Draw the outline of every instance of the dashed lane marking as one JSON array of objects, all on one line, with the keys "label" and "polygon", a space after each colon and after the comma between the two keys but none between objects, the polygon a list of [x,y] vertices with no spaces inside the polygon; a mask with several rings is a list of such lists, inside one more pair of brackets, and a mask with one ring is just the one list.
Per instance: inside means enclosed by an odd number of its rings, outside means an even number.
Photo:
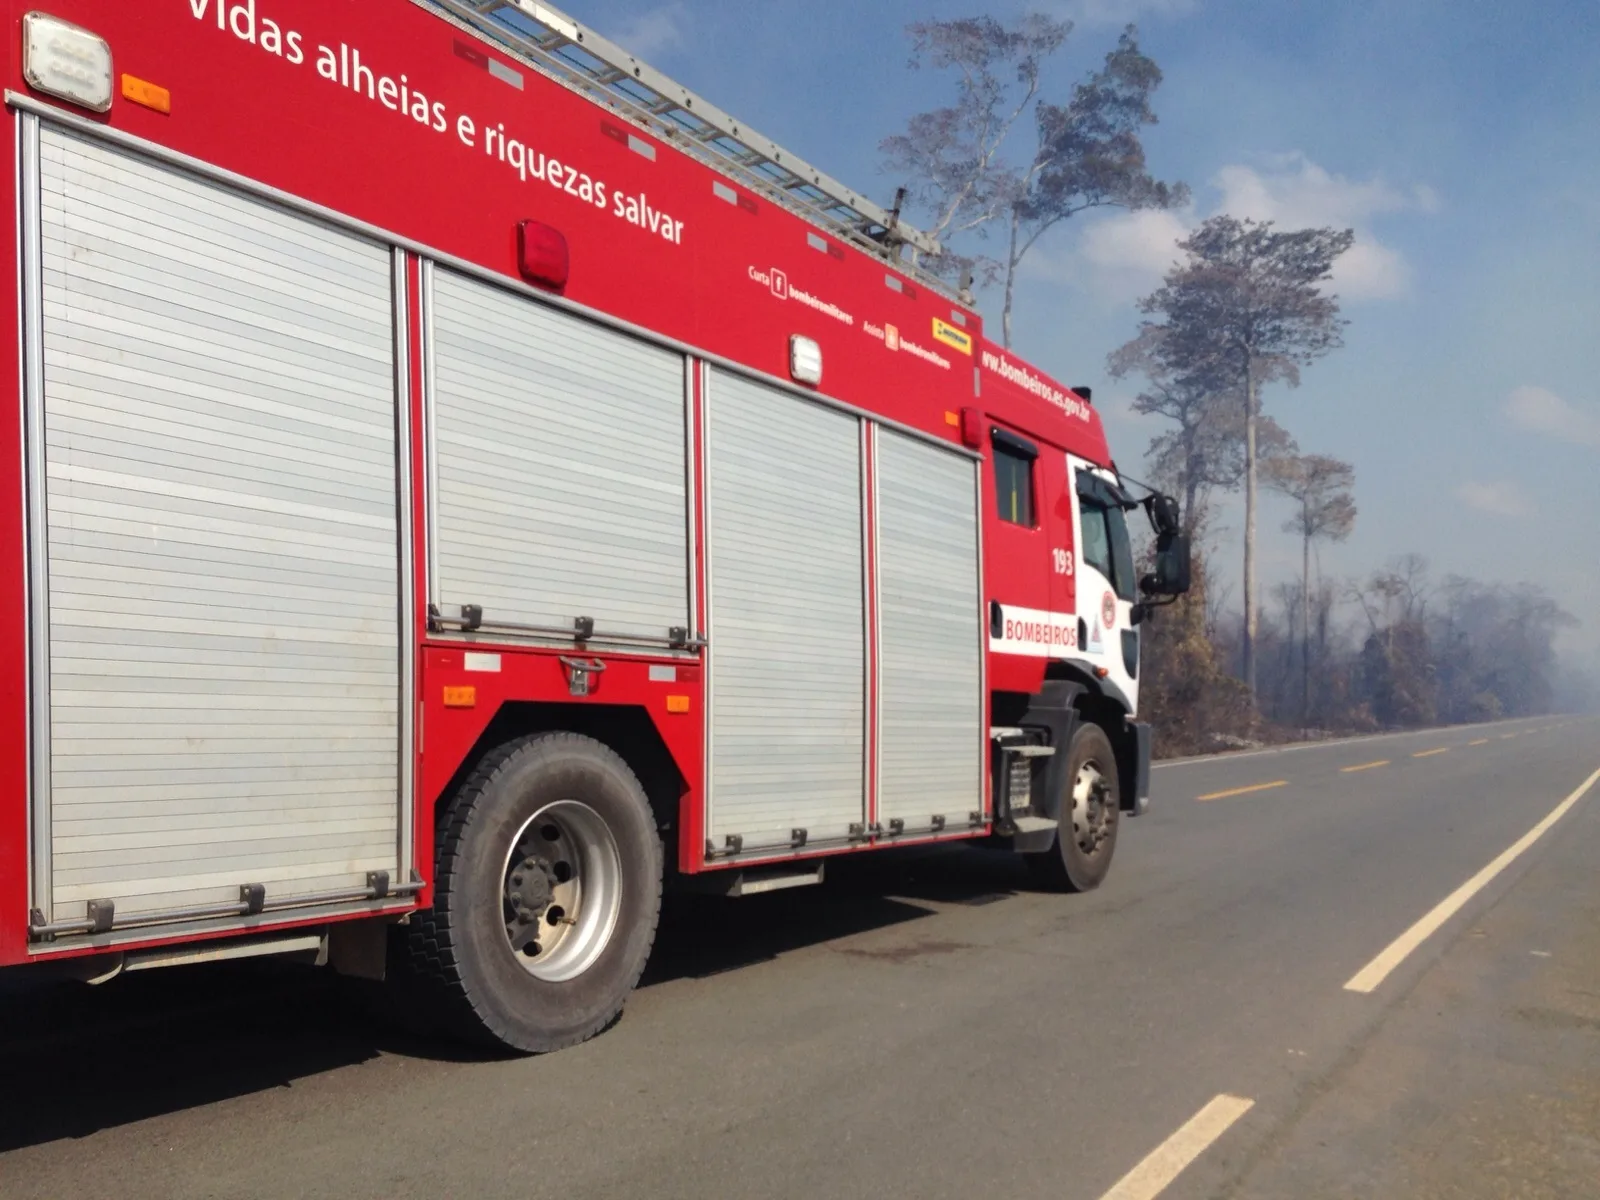
[{"label": "dashed lane marking", "polygon": [[1167,1188],[1185,1169],[1253,1107],[1254,1100],[1223,1094],[1214,1098],[1103,1195],[1101,1200],[1152,1200]]},{"label": "dashed lane marking", "polygon": [[1491,739],[1485,738],[1480,738],[1468,742],[1467,746],[1479,746],[1488,744]]},{"label": "dashed lane marking", "polygon": [[1590,777],[1526,834],[1397,938],[1344,985],[1345,990],[1370,994],[1418,947],[1546,833],[1600,781],[1600,770],[1596,770]]},{"label": "dashed lane marking", "polygon": [[1442,747],[1414,753],[1412,758],[1426,758],[1442,754],[1448,752],[1449,747]]},{"label": "dashed lane marking", "polygon": [[1274,789],[1288,786],[1289,780],[1279,780],[1271,782],[1226,790],[1200,796],[1196,799],[1202,802],[1211,801]]},{"label": "dashed lane marking", "polygon": [[1360,772],[1391,765],[1391,760],[1377,760],[1377,761],[1341,768],[1341,773],[1353,773]]}]

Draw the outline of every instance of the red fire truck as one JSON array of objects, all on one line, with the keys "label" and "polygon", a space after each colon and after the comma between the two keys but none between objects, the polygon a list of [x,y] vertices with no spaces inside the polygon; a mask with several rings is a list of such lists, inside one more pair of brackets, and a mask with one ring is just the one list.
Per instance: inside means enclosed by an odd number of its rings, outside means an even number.
[{"label": "red fire truck", "polygon": [[[454,1030],[533,1052],[580,1042],[615,1018],[650,953],[664,881],[740,895],[819,880],[829,855],[991,837],[1026,855],[1046,885],[1080,891],[1105,877],[1122,815],[1146,803],[1149,728],[1134,721],[1143,617],[1123,489],[1086,388],[1068,389],[987,340],[970,298],[928,268],[938,244],[559,12],[531,0],[5,0],[4,69],[16,168],[0,185],[17,221],[13,288],[2,293],[13,418],[0,423],[0,558],[13,590],[0,655],[0,966],[103,982],[122,972],[227,957],[299,954],[354,975],[398,974]],[[1186,588],[1187,548],[1164,497],[1143,499],[1161,550],[1143,591],[1165,597]]]}]

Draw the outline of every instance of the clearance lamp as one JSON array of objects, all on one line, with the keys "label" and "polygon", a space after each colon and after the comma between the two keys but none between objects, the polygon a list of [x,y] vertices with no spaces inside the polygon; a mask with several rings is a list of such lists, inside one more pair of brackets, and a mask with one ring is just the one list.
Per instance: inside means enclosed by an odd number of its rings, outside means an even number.
[{"label": "clearance lamp", "polygon": [[113,62],[110,47],[105,40],[82,28],[43,13],[31,12],[23,17],[25,80],[35,89],[95,112],[104,113],[111,108],[113,96]]},{"label": "clearance lamp", "polygon": [[822,354],[819,344],[813,339],[798,335],[793,335],[790,340],[790,368],[792,377],[799,383],[816,386],[821,384],[823,365]]}]

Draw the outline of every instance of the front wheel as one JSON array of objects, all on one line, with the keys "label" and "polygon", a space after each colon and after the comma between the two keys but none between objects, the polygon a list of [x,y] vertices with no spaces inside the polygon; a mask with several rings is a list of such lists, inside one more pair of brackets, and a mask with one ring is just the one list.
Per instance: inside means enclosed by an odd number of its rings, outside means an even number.
[{"label": "front wheel", "polygon": [[1068,745],[1065,792],[1059,799],[1058,833],[1051,850],[1025,856],[1036,879],[1051,891],[1084,892],[1100,886],[1109,870],[1120,825],[1120,793],[1115,757],[1109,738],[1099,725],[1086,724],[1079,726]]},{"label": "front wheel", "polygon": [[583,1042],[614,1021],[643,970],[654,940],[661,899],[662,851],[644,788],[624,761],[599,741],[573,734],[543,734],[515,741],[490,754],[459,789],[440,831],[434,907],[414,917],[407,938],[412,966],[430,982],[450,1028],[468,1037],[525,1052],[548,1052]]}]

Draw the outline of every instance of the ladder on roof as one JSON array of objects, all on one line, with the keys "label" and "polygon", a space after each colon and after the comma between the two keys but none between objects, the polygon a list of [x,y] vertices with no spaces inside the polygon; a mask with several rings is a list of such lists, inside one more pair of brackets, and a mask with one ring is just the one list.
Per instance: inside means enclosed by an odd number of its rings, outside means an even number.
[{"label": "ladder on roof", "polygon": [[598,34],[555,9],[534,0],[412,0],[492,39],[532,66],[587,95],[838,236],[875,253],[947,292],[950,284],[900,256],[902,246],[933,259],[942,252],[938,241],[787,151]]}]

